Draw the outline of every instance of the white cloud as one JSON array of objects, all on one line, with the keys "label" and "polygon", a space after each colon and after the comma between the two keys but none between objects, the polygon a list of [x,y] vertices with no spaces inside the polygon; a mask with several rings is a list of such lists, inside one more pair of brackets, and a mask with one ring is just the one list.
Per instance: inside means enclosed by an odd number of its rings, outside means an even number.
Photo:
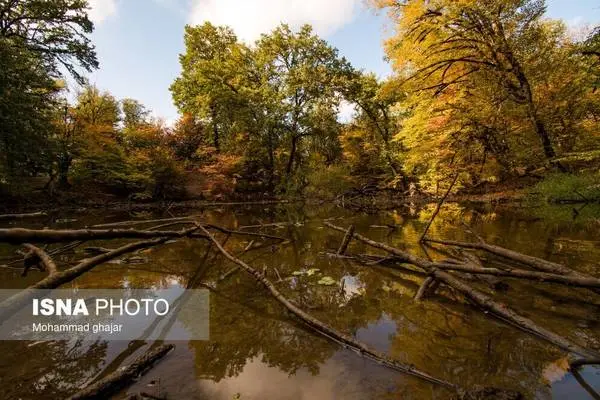
[{"label": "white cloud", "polygon": [[353,118],[356,111],[355,105],[345,100],[342,100],[338,108],[338,121],[342,123],[346,123],[350,122]]},{"label": "white cloud", "polygon": [[96,24],[100,24],[109,17],[115,15],[117,10],[116,0],[88,0],[89,9],[88,13],[90,20]]},{"label": "white cloud", "polygon": [[293,29],[307,23],[312,25],[318,35],[325,36],[332,33],[353,20],[362,0],[194,0],[191,16],[191,24],[200,24],[207,21],[217,25],[227,25],[234,29],[240,39],[251,42],[259,38],[261,33],[267,33],[281,23],[288,23]]}]

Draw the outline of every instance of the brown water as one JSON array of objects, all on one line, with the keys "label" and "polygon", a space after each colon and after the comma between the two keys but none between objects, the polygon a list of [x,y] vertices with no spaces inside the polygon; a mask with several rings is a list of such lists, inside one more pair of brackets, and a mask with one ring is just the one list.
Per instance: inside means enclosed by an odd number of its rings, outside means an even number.
[{"label": "brown water", "polygon": [[[600,391],[600,367],[588,366],[577,377],[560,369],[562,353],[553,346],[486,315],[444,289],[417,305],[412,299],[423,278],[421,274],[357,265],[347,260],[330,258],[322,254],[338,247],[342,235],[323,226],[322,219],[335,217],[338,225],[356,224],[358,233],[424,255],[423,251],[416,243],[433,207],[418,210],[410,207],[372,215],[325,207],[276,206],[204,210],[204,220],[232,228],[270,222],[289,222],[285,226],[265,228],[261,231],[290,238],[288,244],[253,243],[258,247],[239,256],[260,270],[266,265],[268,277],[277,282],[278,289],[316,317],[400,361],[467,388],[479,385],[516,389],[531,399],[593,399],[593,390]],[[119,397],[129,393],[167,394],[169,399],[441,399],[449,396],[443,389],[389,370],[314,334],[299,324],[242,270],[221,278],[234,267],[202,241],[185,239],[142,253],[148,262],[140,264],[104,264],[67,285],[82,288],[161,288],[176,285],[199,287],[210,287],[210,341],[175,342],[177,349]],[[597,219],[572,218],[570,209],[557,209],[548,213],[491,208],[476,210],[447,204],[430,231],[431,237],[474,240],[462,227],[461,220],[469,224],[489,242],[559,262],[600,277],[600,224]],[[48,343],[0,342],[0,399],[57,399],[71,394],[91,380],[108,374],[146,351],[152,343],[138,342],[54,342]],[[550,284],[505,280],[509,290],[496,292],[484,285],[476,285],[536,322],[587,347],[600,350],[600,298],[589,291]],[[61,217],[77,220],[33,222],[29,226],[77,227],[132,218],[104,211],[89,211]],[[19,271],[0,268],[3,288],[23,288],[44,276],[37,271],[22,279]],[[229,251],[240,254],[249,243],[249,238],[231,237],[226,244]],[[349,253],[379,253],[358,243],[352,243]],[[59,259],[63,266],[85,255],[78,250]],[[316,283],[327,275],[337,284],[327,287]],[[320,269],[313,276],[294,275],[294,271]],[[2,246],[0,256],[11,256],[16,248]],[[429,250],[433,259],[442,256]]]}]

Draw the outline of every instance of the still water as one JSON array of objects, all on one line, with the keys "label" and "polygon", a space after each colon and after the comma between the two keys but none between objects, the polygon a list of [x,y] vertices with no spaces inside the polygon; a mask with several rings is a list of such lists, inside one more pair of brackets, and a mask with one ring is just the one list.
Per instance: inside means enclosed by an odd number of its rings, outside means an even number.
[{"label": "still water", "polygon": [[[468,388],[480,385],[518,390],[531,399],[597,399],[600,388],[600,366],[586,366],[578,376],[565,372],[560,359],[565,355],[551,345],[488,316],[463,301],[461,297],[443,288],[419,304],[412,300],[424,276],[420,273],[404,272],[378,266],[365,266],[325,255],[339,246],[342,235],[323,226],[323,220],[331,217],[338,226],[356,225],[357,231],[375,240],[437,259],[445,256],[433,249],[424,249],[416,243],[434,207],[405,207],[373,215],[323,206],[286,205],[181,211],[175,215],[202,214],[201,220],[227,227],[284,236],[290,240],[276,244],[247,237],[229,237],[225,248],[266,274],[285,295],[315,317],[385,353],[430,374]],[[173,399],[253,400],[258,399],[441,399],[449,397],[443,389],[387,369],[312,333],[293,319],[256,282],[209,247],[205,241],[184,239],[135,254],[135,263],[112,262],[98,267],[63,287],[90,288],[210,288],[210,341],[175,342],[176,349],[139,381],[115,398],[141,392]],[[476,239],[463,228],[465,222],[489,242],[565,264],[574,269],[600,277],[600,224],[597,210],[590,208],[574,214],[570,208],[539,210],[450,205],[446,205],[429,232],[432,237],[470,241]],[[130,342],[0,342],[0,399],[62,399],[95,379],[101,378],[135,359],[153,344],[142,340]],[[534,321],[588,348],[600,350],[600,297],[585,289],[504,279],[507,287],[497,291],[483,284],[473,284]],[[131,215],[95,209],[27,223],[29,227],[76,228],[101,223],[131,219]],[[1,288],[25,288],[45,275],[35,271],[23,279],[19,270],[0,268]],[[123,241],[90,242],[57,260],[62,268],[84,257],[83,246],[117,247]],[[348,253],[382,254],[359,243],[351,243]],[[15,247],[0,246],[0,265],[14,255]],[[244,227],[275,222],[281,225],[258,228]],[[325,277],[334,281],[330,286],[317,283]],[[154,218],[160,215],[138,214],[134,218]]]}]

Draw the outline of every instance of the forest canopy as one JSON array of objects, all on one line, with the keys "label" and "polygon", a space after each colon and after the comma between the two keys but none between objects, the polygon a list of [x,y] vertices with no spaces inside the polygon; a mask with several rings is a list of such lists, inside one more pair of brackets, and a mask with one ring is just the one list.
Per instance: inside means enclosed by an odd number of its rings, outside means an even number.
[{"label": "forest canopy", "polygon": [[[135,99],[120,99],[86,83],[84,74],[100,67],[89,35],[94,29],[84,0],[55,0],[49,1],[1,0],[0,5],[0,184],[4,194],[23,191],[22,178],[45,178],[44,190],[52,195],[84,185],[115,195],[154,200],[191,195],[204,198],[267,196],[335,196],[353,189],[371,186],[406,193],[432,193],[460,172],[458,189],[470,190],[483,184],[500,183],[524,176],[542,177],[554,173],[593,174],[600,162],[599,100],[600,65],[599,28],[592,30],[584,41],[575,39],[563,22],[546,18],[544,0],[404,0],[373,0],[372,6],[387,13],[395,33],[383,44],[394,73],[386,79],[356,68],[307,24],[298,29],[282,24],[253,43],[242,42],[231,28],[208,23],[184,28],[185,51],[180,56],[181,71],[169,88],[181,118],[171,126],[152,116],[151,111]],[[67,76],[82,84],[75,99],[65,89]],[[355,109],[351,121],[340,120],[340,109],[347,104]]]}]

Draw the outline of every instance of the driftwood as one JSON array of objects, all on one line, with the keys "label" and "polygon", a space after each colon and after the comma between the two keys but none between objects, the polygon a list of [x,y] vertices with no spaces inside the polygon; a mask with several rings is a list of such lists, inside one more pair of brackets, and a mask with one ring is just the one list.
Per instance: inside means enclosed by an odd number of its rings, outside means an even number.
[{"label": "driftwood", "polygon": [[273,297],[289,311],[309,327],[326,338],[351,348],[364,356],[374,360],[381,364],[393,369],[416,377],[431,383],[435,383],[450,389],[458,390],[457,386],[449,382],[434,377],[413,367],[388,358],[383,354],[369,348],[362,343],[357,341],[351,337],[328,326],[306,313],[282,295],[279,291],[262,273],[248,265],[243,261],[233,256],[225,250],[217,240],[203,227],[199,228],[203,231],[222,254],[228,259],[242,268],[252,276],[273,295]]},{"label": "driftwood", "polygon": [[26,276],[28,270],[33,264],[38,263],[42,265],[44,270],[48,272],[49,275],[55,275],[58,271],[56,265],[50,256],[43,250],[31,244],[26,243],[23,247],[27,248],[31,253],[25,257],[24,262],[24,267],[23,276]]},{"label": "driftwood", "polygon": [[428,276],[423,282],[419,288],[414,298],[414,300],[418,302],[422,300],[429,290],[432,285],[436,282],[434,278],[430,276]]},{"label": "driftwood", "polygon": [[346,232],[342,241],[339,248],[338,247],[337,255],[344,255],[352,239],[353,234],[355,230],[355,226],[354,225],[350,225],[350,226]]},{"label": "driftwood", "polygon": [[452,189],[456,183],[460,174],[456,173],[451,184],[448,189],[444,195],[440,200],[437,205],[432,216],[422,234],[419,240],[419,242],[423,242],[426,237],[427,233],[429,229],[439,212],[442,206],[446,199],[449,195]]},{"label": "driftwood", "polygon": [[143,374],[175,347],[171,343],[169,345],[162,345],[150,351],[138,358],[131,364],[115,372],[85,388],[68,399],[71,400],[101,400],[106,399],[115,394],[135,381],[139,376]]},{"label": "driftwood", "polygon": [[448,240],[439,240],[430,238],[426,238],[425,241],[433,243],[459,247],[469,249],[483,250],[489,253],[527,265],[537,270],[557,274],[586,276],[563,265],[520,253],[512,250],[507,249],[481,241],[477,243],[464,242]]},{"label": "driftwood", "polygon": [[168,238],[160,238],[147,241],[142,241],[126,245],[111,251],[89,259],[84,260],[77,265],[69,269],[51,274],[45,278],[0,303],[0,321],[12,315],[31,300],[35,294],[35,290],[42,289],[53,289],[73,280],[84,273],[89,271],[98,265],[127,253],[161,244],[168,240]]},{"label": "driftwood", "polygon": [[13,220],[32,218],[45,217],[49,215],[45,212],[33,212],[35,213],[15,214],[4,214],[0,215],[0,221]]},{"label": "driftwood", "polygon": [[[483,309],[488,311],[493,315],[509,323],[522,330],[545,340],[564,350],[584,358],[598,358],[597,354],[593,351],[580,346],[561,336],[553,332],[538,325],[531,320],[518,314],[507,306],[494,301],[492,298],[467,284],[453,275],[436,268],[435,264],[412,254],[382,243],[377,242],[370,239],[359,234],[355,233],[353,237],[375,248],[381,249],[405,259],[412,264],[425,270],[430,276],[460,293]],[[334,225],[329,222],[325,222],[325,225],[333,229],[344,233],[346,229]]]},{"label": "driftwood", "polygon": [[19,228],[7,229],[0,229],[0,242],[17,244],[33,242],[54,243],[54,242],[90,240],[135,238],[140,239],[160,238],[165,237],[171,238],[190,237],[204,237],[206,236],[192,233],[198,229],[195,227],[190,229],[178,231],[156,231],[125,229],[96,230],[88,229],[66,230],[35,230]]},{"label": "driftwood", "polygon": [[563,275],[512,268],[505,268],[501,269],[495,268],[477,267],[469,264],[439,263],[432,263],[431,266],[438,269],[456,271],[479,275],[488,275],[502,277],[518,278],[528,280],[561,284],[572,286],[594,288],[600,288],[600,279],[597,278],[574,275]]}]

